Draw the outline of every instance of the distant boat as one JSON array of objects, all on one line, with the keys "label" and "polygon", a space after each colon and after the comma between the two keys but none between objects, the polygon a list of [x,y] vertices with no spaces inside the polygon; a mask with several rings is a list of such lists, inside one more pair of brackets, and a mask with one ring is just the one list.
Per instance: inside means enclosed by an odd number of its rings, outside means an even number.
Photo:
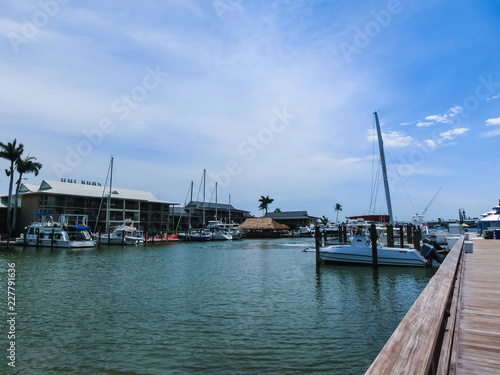
[{"label": "distant boat", "polygon": [[125,220],[123,224],[116,226],[110,233],[108,238],[108,233],[100,235],[100,240],[103,244],[120,245],[134,245],[141,244],[145,241],[141,233],[139,233],[132,220]]},{"label": "distant boat", "polygon": [[232,236],[228,229],[224,227],[224,224],[219,220],[208,221],[207,229],[210,231],[212,240],[232,240]]},{"label": "distant boat", "polygon": [[[366,233],[359,231],[353,237],[351,241],[351,245],[334,245],[320,248],[319,255],[323,261],[339,263],[358,264],[373,264],[371,241],[367,237]],[[431,261],[424,258],[417,250],[410,248],[392,248],[379,246],[377,250],[378,265],[405,266],[423,266],[430,265]],[[384,183],[386,199],[388,211],[388,223],[393,225],[393,218],[385,159],[382,136],[379,122],[377,112],[374,113],[375,118]]]},{"label": "distant boat", "polygon": [[16,245],[65,248],[86,248],[93,247],[95,243],[91,236],[90,232],[91,228],[87,225],[88,219],[87,215],[66,214],[40,213],[36,213],[34,222],[27,228],[27,232],[21,237],[16,239]]}]

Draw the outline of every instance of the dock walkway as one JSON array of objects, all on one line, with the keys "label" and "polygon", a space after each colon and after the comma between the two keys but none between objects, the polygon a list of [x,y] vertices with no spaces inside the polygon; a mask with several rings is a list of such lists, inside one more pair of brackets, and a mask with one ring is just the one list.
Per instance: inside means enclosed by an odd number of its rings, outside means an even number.
[{"label": "dock walkway", "polygon": [[459,240],[422,293],[416,301],[370,367],[366,374],[395,374],[435,375],[456,374],[460,375],[489,374],[500,374],[500,240],[486,240],[471,234],[473,242],[473,253],[464,254],[463,239]]},{"label": "dock walkway", "polygon": [[[473,242],[473,253],[466,256],[458,310],[458,339],[452,350],[452,354],[456,359],[456,374],[500,374],[500,262],[500,240],[488,240],[472,238]],[[454,371],[452,360],[450,372]]]}]

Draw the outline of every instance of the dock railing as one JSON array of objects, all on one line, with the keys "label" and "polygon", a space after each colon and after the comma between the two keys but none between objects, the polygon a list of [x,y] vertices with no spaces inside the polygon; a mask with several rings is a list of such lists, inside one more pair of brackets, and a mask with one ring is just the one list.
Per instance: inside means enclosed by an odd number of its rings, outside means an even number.
[{"label": "dock railing", "polygon": [[400,374],[428,375],[453,373],[454,362],[452,356],[452,349],[457,317],[457,307],[460,291],[461,277],[464,254],[463,248],[464,238],[463,235],[453,247],[427,286],[417,299],[365,374],[375,375]]}]

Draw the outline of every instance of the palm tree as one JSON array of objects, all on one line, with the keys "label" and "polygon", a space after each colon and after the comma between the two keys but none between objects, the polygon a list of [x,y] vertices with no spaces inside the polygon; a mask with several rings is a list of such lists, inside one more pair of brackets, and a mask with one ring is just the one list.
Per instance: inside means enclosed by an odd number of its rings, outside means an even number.
[{"label": "palm tree", "polygon": [[27,156],[24,159],[20,158],[16,161],[16,169],[19,174],[19,177],[16,183],[16,188],[14,202],[16,202],[14,207],[14,211],[12,223],[12,228],[15,228],[17,215],[17,204],[18,196],[22,180],[23,174],[29,173],[33,173],[36,177],[39,173],[40,169],[42,168],[42,164],[36,161],[37,159],[31,156]]},{"label": "palm tree", "polygon": [[327,225],[329,221],[328,217],[327,217],[323,215],[323,216],[320,220],[322,224],[326,226]]},{"label": "palm tree", "polygon": [[282,212],[280,208],[277,208],[273,211],[276,213],[281,213]]},{"label": "palm tree", "polygon": [[336,203],[334,207],[334,211],[335,211],[337,215],[336,218],[336,223],[338,223],[338,215],[340,211],[341,213],[342,209],[342,205],[340,203]]},{"label": "palm tree", "polygon": [[261,196],[261,197],[259,200],[260,204],[259,206],[259,210],[265,210],[265,216],[267,216],[268,206],[275,200],[271,198],[268,197],[270,196],[263,197],[265,196]]},{"label": "palm tree", "polygon": [[17,141],[15,138],[13,141],[6,144],[0,142],[0,158],[2,158],[10,161],[10,168],[5,170],[7,176],[10,177],[9,187],[9,191],[7,207],[7,220],[8,240],[9,242],[11,231],[11,215],[12,197],[12,193],[14,182],[14,173],[15,169],[14,167],[17,160],[20,159],[22,154],[24,150],[24,145],[22,144],[17,145]]}]

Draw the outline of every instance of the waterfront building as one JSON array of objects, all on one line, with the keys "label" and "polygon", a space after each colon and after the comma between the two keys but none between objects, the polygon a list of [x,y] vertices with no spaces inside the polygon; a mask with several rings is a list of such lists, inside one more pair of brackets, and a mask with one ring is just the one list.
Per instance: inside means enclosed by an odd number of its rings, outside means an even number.
[{"label": "waterfront building", "polygon": [[188,229],[189,218],[191,210],[191,228],[199,228],[203,227],[203,217],[205,217],[205,226],[208,222],[216,219],[225,223],[229,223],[229,215],[231,218],[231,223],[241,224],[243,221],[252,216],[249,211],[238,209],[229,204],[203,202],[201,201],[192,201],[183,207],[173,207],[172,211],[175,224],[179,231],[183,231]]},{"label": "waterfront building", "polygon": [[318,217],[308,215],[307,211],[285,211],[281,212],[268,212],[266,216],[272,218],[278,222],[286,225],[293,230],[297,230],[301,227],[308,227],[311,225],[316,225],[318,222]]},{"label": "waterfront building", "polygon": [[[93,231],[96,226],[104,231],[106,227],[106,215],[109,192],[109,187],[104,187],[94,182],[82,181],[78,184],[76,180],[66,179],[62,181],[42,181],[40,185],[30,184],[22,184],[19,192],[18,217],[15,230],[19,233],[32,222],[34,213],[45,212],[60,214],[82,214],[88,216],[88,223]],[[133,220],[136,227],[141,231],[167,231],[172,229],[173,223],[171,207],[179,204],[156,199],[152,193],[144,191],[132,190],[113,187],[111,191],[110,210],[110,226],[113,227],[121,224],[126,220]],[[6,203],[6,197],[2,197],[2,203]]]}]

